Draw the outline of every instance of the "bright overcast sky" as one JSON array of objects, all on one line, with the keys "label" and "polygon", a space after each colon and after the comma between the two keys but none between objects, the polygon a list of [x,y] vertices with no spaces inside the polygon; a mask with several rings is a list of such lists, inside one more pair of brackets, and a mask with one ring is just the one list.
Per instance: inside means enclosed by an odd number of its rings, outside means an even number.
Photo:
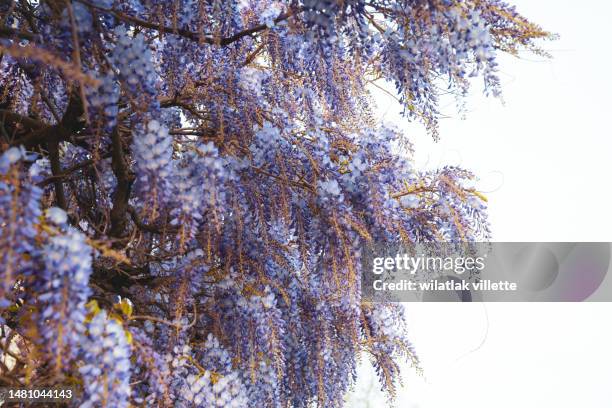
[{"label": "bright overcast sky", "polygon": [[[488,190],[490,217],[495,241],[612,241],[612,129],[610,125],[612,85],[610,36],[606,32],[612,12],[612,3],[604,1],[510,0],[525,15],[561,36],[559,41],[543,44],[554,56],[553,61],[531,56],[520,59],[509,57],[500,59],[505,105],[479,96],[477,88],[468,101],[469,111],[466,120],[460,121],[450,105],[443,112],[455,116],[442,122],[440,142],[435,143],[417,126],[403,124],[415,146],[417,165],[434,168],[447,164],[461,165],[482,176],[481,190]],[[413,340],[423,361],[425,378],[408,375],[397,406],[405,408],[612,408],[612,317],[612,304],[593,304],[498,303],[494,304],[408,304],[407,311]],[[397,121],[397,104],[382,94],[378,98],[380,108],[388,120]],[[373,399],[370,407],[380,407],[380,402]],[[353,407],[366,406],[354,402]]]}]

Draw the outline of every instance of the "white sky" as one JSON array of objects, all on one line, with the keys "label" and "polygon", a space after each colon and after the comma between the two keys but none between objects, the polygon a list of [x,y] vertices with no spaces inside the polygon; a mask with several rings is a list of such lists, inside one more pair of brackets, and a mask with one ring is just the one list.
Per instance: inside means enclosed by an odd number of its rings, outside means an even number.
[{"label": "white sky", "polygon": [[[500,59],[505,104],[481,97],[477,88],[468,100],[469,110],[466,120],[460,121],[450,105],[443,112],[455,116],[442,122],[440,142],[434,143],[418,125],[406,125],[397,118],[398,107],[392,99],[381,94],[377,99],[386,119],[403,124],[415,146],[417,165],[435,168],[447,164],[457,164],[472,170],[482,178],[481,189],[488,192],[490,216],[495,241],[612,241],[612,132],[609,122],[612,111],[612,49],[607,29],[612,11],[612,2],[591,0],[579,2],[566,0],[509,0],[521,13],[561,36],[560,40],[544,45],[555,56],[551,61],[527,55],[522,59],[507,57]],[[397,407],[406,408],[612,408],[612,303],[577,303],[569,304],[523,303],[453,304],[407,304],[407,312],[411,336],[422,359],[426,377],[416,377],[408,371]],[[373,393],[369,407],[381,407],[382,403]],[[359,389],[369,382],[369,375],[363,375]],[[364,403],[354,400],[349,406],[366,407]]]},{"label": "white sky", "polygon": [[421,357],[425,371],[424,378],[416,377],[409,369],[397,406],[407,408],[609,408],[612,404],[612,390],[609,385],[612,378],[612,334],[610,314],[612,308],[608,305],[595,303],[528,303],[418,304],[407,304],[408,319],[415,345]]}]

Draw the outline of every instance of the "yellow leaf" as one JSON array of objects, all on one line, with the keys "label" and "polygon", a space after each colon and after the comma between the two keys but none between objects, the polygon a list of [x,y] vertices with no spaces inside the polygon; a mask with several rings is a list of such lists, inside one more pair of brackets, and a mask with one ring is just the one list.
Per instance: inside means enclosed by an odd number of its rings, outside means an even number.
[{"label": "yellow leaf", "polygon": [[125,334],[128,344],[132,345],[133,343],[133,338],[132,333],[128,330],[126,328],[125,333]]},{"label": "yellow leaf", "polygon": [[131,302],[127,299],[122,299],[119,303],[114,306],[117,309],[125,316],[129,318],[132,315],[133,311],[133,306]]},{"label": "yellow leaf", "polygon": [[94,315],[98,314],[101,310],[97,301],[96,299],[89,301],[86,305],[87,309]]},{"label": "yellow leaf", "polygon": [[485,196],[481,193],[477,191],[472,191],[472,195],[473,194],[482,200],[482,201],[487,202],[488,202],[488,200],[486,196]]}]

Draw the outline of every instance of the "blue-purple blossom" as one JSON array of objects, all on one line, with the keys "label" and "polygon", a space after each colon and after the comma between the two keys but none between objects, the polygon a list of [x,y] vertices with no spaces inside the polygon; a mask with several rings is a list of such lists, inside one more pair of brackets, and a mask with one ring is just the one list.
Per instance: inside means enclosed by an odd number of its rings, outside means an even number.
[{"label": "blue-purple blossom", "polygon": [[120,91],[119,86],[115,79],[110,75],[104,75],[100,80],[100,86],[95,90],[90,90],[89,102],[93,108],[98,109],[102,119],[104,128],[109,129],[113,129],[116,123],[119,108],[118,106],[120,95]]},{"label": "blue-purple blossom", "polygon": [[33,158],[23,147],[12,147],[0,155],[0,224],[1,228],[0,241],[0,263],[2,267],[0,275],[0,308],[4,309],[16,300],[12,295],[20,275],[31,275],[34,267],[31,259],[38,251],[35,240],[37,233],[37,226],[41,212],[41,202],[43,195],[42,189],[32,183],[32,176],[25,171],[24,162]]},{"label": "blue-purple blossom", "polygon": [[87,326],[87,333],[81,337],[79,346],[83,351],[82,360],[84,364],[79,368],[79,372],[83,379],[83,399],[80,406],[85,408],[92,407],[115,407],[120,408],[129,406],[131,390],[130,381],[131,365],[130,361],[131,349],[126,337],[124,327],[117,321],[109,317],[105,311],[101,311],[93,317]]},{"label": "blue-purple blossom", "polygon": [[112,61],[119,73],[120,79],[134,97],[138,97],[141,92],[152,96],[156,94],[155,82],[156,80],[156,74],[152,59],[152,53],[146,43],[143,34],[138,34],[132,37],[124,26],[120,26],[115,30],[116,44],[111,56]]},{"label": "blue-purple blossom", "polygon": [[160,207],[169,197],[170,178],[172,174],[172,139],[167,128],[154,119],[148,122],[133,138],[132,148],[134,152],[136,172],[137,176],[136,188],[142,191],[147,191],[150,198],[150,205],[154,208]]},{"label": "blue-purple blossom", "polygon": [[[44,269],[37,278],[39,311],[38,323],[41,335],[45,340],[44,344],[48,351],[53,357],[51,364],[58,370],[62,369],[64,365],[69,365],[76,356],[84,329],[84,324],[87,311],[85,305],[91,293],[89,282],[92,271],[92,250],[86,242],[85,235],[69,226],[66,231],[50,238],[43,251]],[[50,215],[58,221],[63,221],[65,215],[61,214],[61,210],[51,210]]]}]

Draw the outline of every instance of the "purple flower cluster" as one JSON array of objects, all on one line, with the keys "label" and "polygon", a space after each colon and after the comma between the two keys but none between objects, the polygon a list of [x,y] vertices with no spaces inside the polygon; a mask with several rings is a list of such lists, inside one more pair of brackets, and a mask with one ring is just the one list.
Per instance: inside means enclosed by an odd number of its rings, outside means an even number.
[{"label": "purple flower cluster", "polygon": [[41,200],[44,192],[36,185],[31,182],[37,175],[24,172],[24,162],[32,159],[22,147],[13,147],[4,152],[0,157],[0,224],[2,233],[0,235],[0,264],[2,268],[0,288],[0,310],[10,306],[14,301],[12,294],[14,288],[20,275],[24,274],[28,275],[32,273],[33,265],[31,259],[37,250],[35,241],[37,230],[38,219],[41,215]]},{"label": "purple flower cluster", "polygon": [[[92,270],[92,258],[91,249],[86,242],[85,235],[69,227],[66,231],[50,238],[42,254],[45,266],[41,274],[37,276],[38,298],[40,313],[38,323],[45,346],[50,354],[54,356],[52,362],[58,370],[64,365],[76,358],[76,351],[80,347],[81,337],[84,331],[84,324],[87,311],[85,306],[91,293],[89,281]],[[65,223],[66,216],[61,209],[54,209],[47,212],[48,218],[54,222]]]},{"label": "purple flower cluster", "polygon": [[94,109],[98,110],[105,129],[110,130],[114,128],[116,124],[118,112],[118,106],[120,95],[120,90],[119,85],[111,75],[104,75],[100,80],[101,82],[99,87],[95,90],[90,90],[89,102]]},{"label": "purple flower cluster", "polygon": [[213,379],[214,374],[209,371],[205,371],[197,375],[191,374],[187,376],[186,381],[187,386],[184,392],[184,398],[195,407],[220,407],[239,408],[248,406],[248,401],[244,389],[237,373],[233,372],[217,379]]},{"label": "purple flower cluster", "polygon": [[119,78],[129,91],[133,97],[139,97],[142,93],[151,96],[156,95],[156,89],[155,84],[157,76],[153,62],[153,55],[142,34],[131,36],[125,26],[121,26],[115,29],[116,43],[111,56],[112,61],[119,73]]},{"label": "purple flower cluster", "polygon": [[85,408],[94,407],[115,407],[120,408],[129,406],[131,390],[130,385],[131,365],[130,361],[131,349],[126,337],[124,328],[119,322],[108,316],[105,311],[99,311],[87,325],[87,333],[80,338],[80,347],[83,351],[81,358],[84,363],[79,369],[84,383],[83,387],[84,395],[80,406]]},{"label": "purple flower cluster", "polygon": [[194,147],[194,151],[188,153],[176,169],[173,180],[176,204],[171,213],[172,219],[171,224],[180,227],[183,239],[188,241],[194,237],[198,226],[206,213],[222,213],[225,199],[224,184],[231,175],[231,163],[219,156],[218,148],[211,142],[198,144]]},{"label": "purple flower cluster", "polygon": [[150,206],[156,210],[169,200],[169,195],[170,181],[173,169],[172,156],[172,138],[169,134],[168,128],[154,119],[148,122],[133,138],[132,148],[135,161],[135,169],[137,177],[136,186],[137,190],[147,192],[143,195],[149,199],[146,204]]}]

